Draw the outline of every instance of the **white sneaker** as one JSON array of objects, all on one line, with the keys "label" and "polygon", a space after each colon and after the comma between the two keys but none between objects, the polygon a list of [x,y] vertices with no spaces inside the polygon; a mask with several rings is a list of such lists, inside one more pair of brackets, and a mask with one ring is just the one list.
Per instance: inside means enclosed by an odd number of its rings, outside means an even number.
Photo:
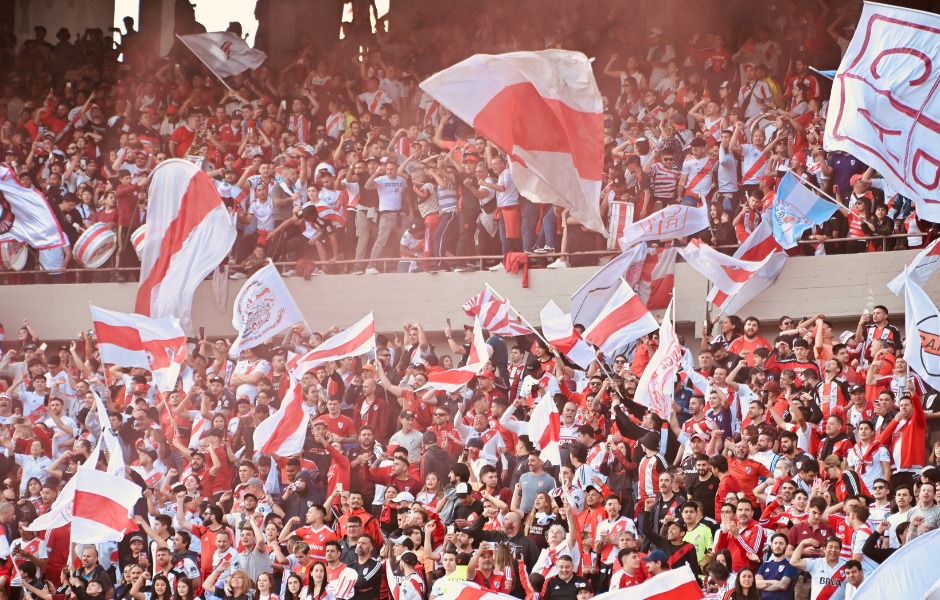
[{"label": "white sneaker", "polygon": [[545,268],[552,269],[561,269],[568,268],[567,264],[562,258],[558,258],[553,262]]},{"label": "white sneaker", "polygon": [[311,276],[318,276],[325,275],[326,273],[320,269],[315,267],[311,273]]},{"label": "white sneaker", "polygon": [[297,275],[295,270],[291,269],[282,273],[282,277],[288,278],[292,277],[296,277],[296,275]]},{"label": "white sneaker", "polygon": [[247,279],[247,275],[244,273],[237,272],[237,273],[230,274],[229,279],[234,280],[242,280]]},{"label": "white sneaker", "polygon": [[366,274],[371,275],[375,275],[380,273],[378,269],[374,267],[369,267],[363,272]]},{"label": "white sneaker", "polygon": [[500,263],[488,268],[489,271],[494,272],[505,271],[505,269],[504,265],[501,261]]}]

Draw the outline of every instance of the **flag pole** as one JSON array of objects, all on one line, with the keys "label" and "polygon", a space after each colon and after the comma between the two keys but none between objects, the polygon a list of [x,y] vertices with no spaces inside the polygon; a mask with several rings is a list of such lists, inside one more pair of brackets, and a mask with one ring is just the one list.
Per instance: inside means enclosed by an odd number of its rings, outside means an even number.
[{"label": "flag pole", "polygon": [[243,104],[247,104],[249,102],[242,97],[210,66],[184,42],[179,34],[176,34],[176,37],[196,56],[206,67],[229,91],[233,96]]},{"label": "flag pole", "polygon": [[543,335],[538,332],[525,317],[514,308],[506,298],[501,295],[489,284],[485,282],[485,287],[499,300],[505,303],[508,309],[512,311],[520,320],[525,325],[541,340],[545,343],[547,347],[553,347],[546,339]]},{"label": "flag pole", "polygon": [[797,180],[801,183],[812,189],[839,206],[846,206],[838,200],[833,196],[824,191],[820,188],[812,184],[807,181],[801,180]]}]

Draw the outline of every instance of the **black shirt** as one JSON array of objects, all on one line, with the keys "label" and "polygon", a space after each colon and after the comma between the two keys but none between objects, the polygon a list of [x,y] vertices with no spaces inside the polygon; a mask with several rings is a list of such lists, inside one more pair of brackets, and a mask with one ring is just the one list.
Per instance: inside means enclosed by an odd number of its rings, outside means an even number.
[{"label": "black shirt", "polygon": [[686,485],[689,498],[701,502],[703,506],[703,515],[710,518],[715,518],[714,511],[714,499],[720,481],[718,477],[713,474],[702,482],[697,474],[693,477],[687,478]]},{"label": "black shirt", "polygon": [[370,558],[364,563],[355,562],[349,566],[357,572],[357,580],[354,587],[356,600],[378,600],[384,573],[382,567],[382,563]]},{"label": "black shirt", "polygon": [[588,584],[587,580],[580,576],[574,575],[570,580],[566,581],[557,576],[549,579],[545,586],[544,600],[576,600],[579,589],[587,588]]}]

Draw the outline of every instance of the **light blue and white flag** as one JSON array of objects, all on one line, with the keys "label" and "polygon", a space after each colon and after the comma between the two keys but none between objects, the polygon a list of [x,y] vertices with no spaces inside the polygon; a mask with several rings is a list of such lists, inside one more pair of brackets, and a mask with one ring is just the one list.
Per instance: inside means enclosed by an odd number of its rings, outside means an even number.
[{"label": "light blue and white flag", "polygon": [[803,185],[791,172],[787,172],[781,179],[771,211],[774,238],[785,250],[794,247],[804,231],[827,220],[835,213],[838,208],[835,204],[818,197],[815,192]]}]

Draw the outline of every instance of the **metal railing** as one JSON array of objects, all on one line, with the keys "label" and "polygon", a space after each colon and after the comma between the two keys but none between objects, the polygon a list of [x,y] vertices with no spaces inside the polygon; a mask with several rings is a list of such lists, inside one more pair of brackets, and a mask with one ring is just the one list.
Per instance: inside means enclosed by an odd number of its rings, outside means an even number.
[{"label": "metal railing", "polygon": [[[473,263],[476,269],[482,270],[503,260],[503,255],[477,255],[456,257],[387,257],[360,260],[348,259],[329,261],[310,260],[305,262],[313,268],[320,269],[325,275],[342,274],[363,269],[370,264],[383,265],[385,273],[395,273],[397,264],[415,262],[431,270],[430,265],[437,262],[443,265],[468,265]],[[136,267],[103,267],[95,269],[71,268],[54,273],[38,269],[18,271],[0,270],[0,283],[8,284],[55,283],[98,283],[117,282],[117,276],[121,275],[126,283],[136,281],[140,268]],[[837,238],[822,240],[798,240],[799,246],[811,246],[850,242],[864,242],[867,248],[869,242],[882,242],[880,252],[899,250],[904,248],[889,248],[889,240],[903,239],[911,237],[929,237],[925,234],[910,234],[905,233],[859,238]],[[596,251],[562,252],[530,254],[530,268],[533,260],[547,263],[559,258],[569,260],[573,257],[598,258],[613,257],[621,254],[620,250],[594,250]],[[296,270],[299,263],[294,261],[274,263],[283,270]],[[735,251],[740,245],[712,246],[717,250]],[[853,252],[858,255],[864,252]]]}]

